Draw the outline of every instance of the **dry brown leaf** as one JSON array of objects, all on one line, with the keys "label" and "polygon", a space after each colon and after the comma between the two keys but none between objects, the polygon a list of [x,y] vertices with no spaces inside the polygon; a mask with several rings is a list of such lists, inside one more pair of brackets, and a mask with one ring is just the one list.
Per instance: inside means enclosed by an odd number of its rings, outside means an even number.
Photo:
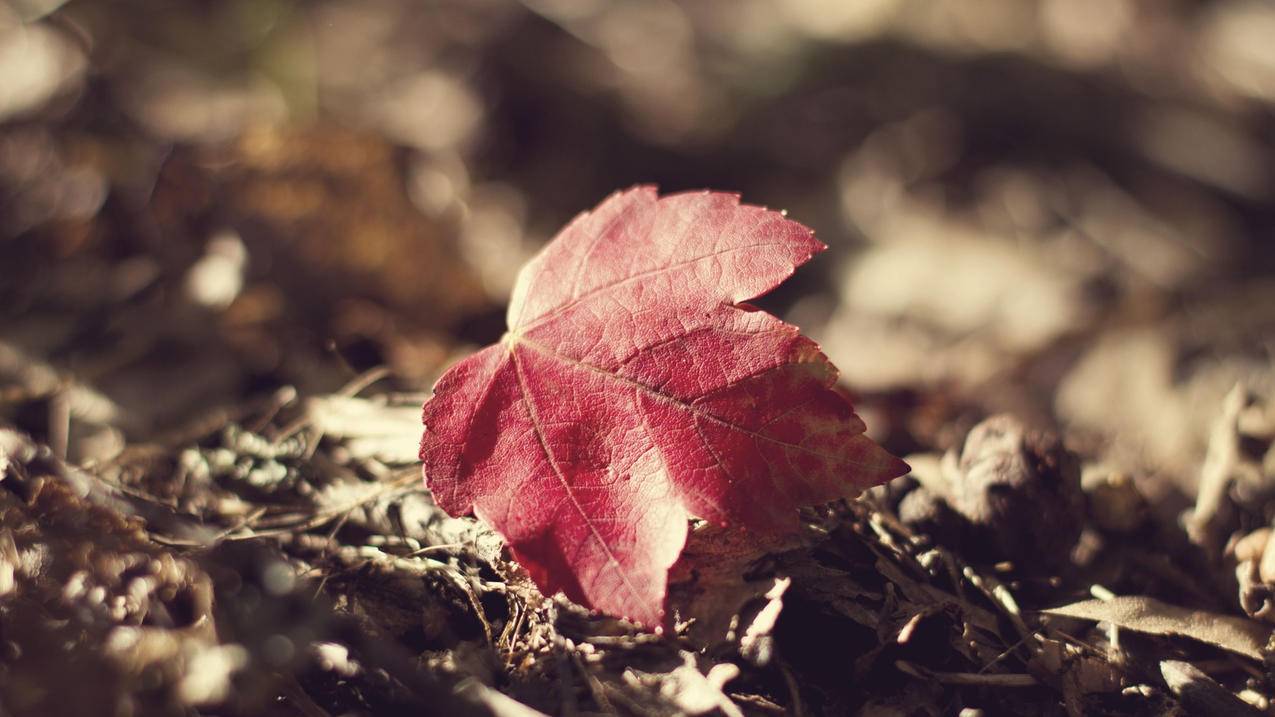
[{"label": "dry brown leaf", "polygon": [[1118,669],[1105,659],[1096,656],[1090,651],[1072,643],[1041,636],[1029,665],[1029,671],[1039,676],[1064,675],[1070,680],[1074,689],[1083,694],[1118,692],[1122,687],[1121,677]]},{"label": "dry brown leaf", "polygon": [[670,577],[669,607],[680,620],[690,620],[684,637],[699,645],[711,645],[723,640],[734,640],[739,622],[747,612],[747,607],[768,599],[775,581],[767,578],[750,577],[751,567],[767,556],[778,555],[801,545],[800,539],[793,536],[762,538],[741,529],[724,529],[702,522],[692,530],[685,548]]},{"label": "dry brown leaf", "polygon": [[1110,622],[1124,629],[1155,635],[1188,637],[1241,655],[1262,660],[1262,650],[1271,634],[1270,629],[1246,619],[1171,605],[1147,596],[1121,596],[1110,600],[1088,600],[1042,611],[1046,614],[1089,620]]}]

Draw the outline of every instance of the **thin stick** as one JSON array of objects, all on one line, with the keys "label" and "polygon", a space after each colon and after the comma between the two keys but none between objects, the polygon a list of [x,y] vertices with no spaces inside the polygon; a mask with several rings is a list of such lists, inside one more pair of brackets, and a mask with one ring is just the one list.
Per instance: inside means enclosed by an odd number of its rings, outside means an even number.
[{"label": "thin stick", "polygon": [[993,674],[938,672],[928,670],[917,665],[900,660],[894,663],[899,670],[916,677],[934,680],[943,684],[975,686],[1022,687],[1032,687],[1040,684],[1034,677],[1028,674]]}]

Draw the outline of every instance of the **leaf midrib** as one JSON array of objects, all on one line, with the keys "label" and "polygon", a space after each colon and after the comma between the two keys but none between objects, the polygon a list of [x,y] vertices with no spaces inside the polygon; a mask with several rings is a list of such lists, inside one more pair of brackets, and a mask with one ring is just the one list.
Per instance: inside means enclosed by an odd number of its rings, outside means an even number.
[{"label": "leaf midrib", "polygon": [[631,582],[623,566],[608,542],[604,539],[591,518],[577,499],[572,486],[549,447],[546,435],[538,416],[538,411],[531,397],[531,393],[527,386],[521,364],[511,346],[510,353],[520,393],[528,411],[528,415],[541,448],[567,496],[594,538],[602,547],[608,559],[608,563],[616,573],[634,601],[638,603],[642,602],[641,594]]}]

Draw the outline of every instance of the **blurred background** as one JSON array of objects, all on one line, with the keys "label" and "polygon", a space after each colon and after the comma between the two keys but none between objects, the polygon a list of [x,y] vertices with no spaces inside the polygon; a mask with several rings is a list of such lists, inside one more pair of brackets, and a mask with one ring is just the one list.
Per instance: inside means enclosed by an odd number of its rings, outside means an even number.
[{"label": "blurred background", "polygon": [[1035,423],[1061,425],[1090,452],[1153,477],[1152,486],[1189,496],[1221,398],[1239,381],[1250,391],[1270,391],[1275,330],[1275,121],[1275,6],[1256,0],[885,0],[509,1],[477,0],[227,0],[218,2],[2,0],[0,17],[0,413],[77,462],[109,461],[126,447],[290,385],[304,395],[332,391],[363,370],[387,365],[399,390],[424,391],[448,361],[501,335],[504,305],[519,265],[572,216],[631,183],[739,191],[747,202],[785,209],[832,247],[766,303],[823,343],[880,438],[898,453],[951,445],[977,415],[1008,409]]},{"label": "blurred background", "polygon": [[1188,483],[1221,396],[1239,379],[1269,386],[1275,309],[1271,231],[1275,223],[1275,6],[1259,1],[1022,0],[530,1],[111,1],[3,0],[0,13],[0,377],[8,387],[0,410],[37,436],[69,414],[68,435],[52,436],[75,459],[106,459],[131,440],[288,384],[305,393],[332,390],[358,371],[385,364],[403,389],[425,389],[449,359],[501,334],[502,309],[520,263],[576,213],[634,182],[655,182],[664,191],[704,188],[740,191],[747,202],[787,209],[832,247],[767,303],[821,341],[857,394],[890,396],[876,429],[900,452],[937,440],[947,417],[974,403],[1076,428],[1125,458],[1163,468]]},{"label": "blurred background", "polygon": [[[1275,503],[1275,4],[1262,0],[187,0],[0,0],[0,480],[0,702],[12,714],[193,714],[422,714],[459,695],[439,675],[463,678],[494,714],[511,708],[485,683],[549,712],[589,705],[595,654],[568,605],[539,600],[478,522],[447,518],[425,496],[416,459],[421,399],[449,362],[502,335],[505,303],[520,265],[573,216],[633,183],[738,191],[746,202],[786,210],[831,247],[762,304],[800,326],[830,354],[874,436],[922,472],[991,412],[1057,430],[1082,458],[1094,525],[1074,555],[1087,583],[1013,583],[1026,609],[1087,597],[1090,584],[1233,614],[1273,615],[1275,580],[1245,552],[1249,575],[1222,561],[1225,536],[1251,530],[1266,545]],[[842,531],[856,553],[816,579],[816,589],[887,598],[838,617],[794,585],[789,616],[796,674],[752,670],[735,683],[761,715],[815,699],[919,701],[947,715],[959,701],[932,679],[903,680],[893,662],[916,618],[953,611],[896,604],[905,566],[883,579],[880,547]],[[914,649],[936,671],[1028,670],[1017,632],[966,658],[972,632],[956,620],[944,647]],[[1057,692],[995,689],[986,705],[1031,696],[1014,714],[1059,708]],[[850,654],[885,666],[859,684],[837,671]],[[608,694],[638,695],[622,651]],[[1178,520],[1200,494],[1190,536],[1209,551],[1189,549]],[[1144,526],[1147,501],[1168,530],[1158,538]],[[843,587],[848,564],[865,587]],[[824,672],[831,688],[807,689]]]}]

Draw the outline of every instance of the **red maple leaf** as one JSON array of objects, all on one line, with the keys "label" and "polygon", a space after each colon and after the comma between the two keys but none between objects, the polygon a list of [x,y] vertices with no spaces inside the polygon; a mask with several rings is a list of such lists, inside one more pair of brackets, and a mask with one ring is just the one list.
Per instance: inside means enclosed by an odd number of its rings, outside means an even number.
[{"label": "red maple leaf", "polygon": [[771,290],[824,247],[808,228],[764,208],[741,205],[733,194],[700,192],[658,198],[654,187],[639,187],[611,195],[592,212],[581,214],[521,270],[507,314],[508,331],[501,341],[459,362],[439,380],[423,409],[425,428],[420,451],[427,485],[442,508],[455,516],[472,512],[497,530],[545,595],[560,591],[578,603],[657,628],[663,618],[668,572],[684,547],[690,516],[770,534],[797,529],[797,508],[850,496],[907,471],[907,466],[863,435],[864,424],[834,387],[837,372],[815,344],[794,327],[744,302]]}]

